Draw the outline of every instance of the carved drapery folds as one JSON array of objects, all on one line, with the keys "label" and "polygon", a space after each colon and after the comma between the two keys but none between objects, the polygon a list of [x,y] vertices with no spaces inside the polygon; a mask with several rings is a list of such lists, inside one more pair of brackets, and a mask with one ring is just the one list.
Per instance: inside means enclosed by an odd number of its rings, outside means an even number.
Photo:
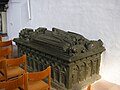
[{"label": "carved drapery folds", "polygon": [[72,88],[76,83],[78,83],[83,87],[89,83],[93,82],[98,79],[100,78],[99,71],[101,56],[101,54],[105,49],[101,40],[95,41],[93,40],[91,41],[83,37],[82,35],[71,32],[66,32],[62,30],[54,28],[53,27],[52,31],[47,30],[47,28],[39,28],[34,31],[33,29],[23,29],[19,34],[19,38],[15,38],[14,40],[16,43],[18,47],[18,52],[20,56],[26,53],[27,57],[28,72],[29,71],[41,71],[43,70],[50,65],[52,67],[51,74],[53,86],[55,86],[55,88],[62,90],[68,90]]}]

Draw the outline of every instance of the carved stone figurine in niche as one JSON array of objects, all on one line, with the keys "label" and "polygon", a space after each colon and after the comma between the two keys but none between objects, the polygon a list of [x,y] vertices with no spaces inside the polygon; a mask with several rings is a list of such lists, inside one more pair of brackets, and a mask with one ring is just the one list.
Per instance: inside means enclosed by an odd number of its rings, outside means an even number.
[{"label": "carved stone figurine in niche", "polygon": [[78,82],[79,81],[78,78],[78,70],[79,70],[78,66],[74,66],[72,72],[72,83],[74,84]]},{"label": "carved stone figurine in niche", "polygon": [[84,81],[86,77],[86,71],[85,73],[86,69],[85,71],[86,66],[84,62],[81,62],[80,69],[79,68],[79,73],[78,77],[79,75],[79,80],[82,81]]},{"label": "carved stone figurine in niche", "polygon": [[97,68],[97,62],[98,61],[94,60],[92,62],[92,74],[94,74],[98,71],[96,70]]},{"label": "carved stone figurine in niche", "polygon": [[65,67],[62,67],[61,72],[61,83],[64,85],[66,85],[66,71]]},{"label": "carved stone figurine in niche", "polygon": [[86,64],[86,78],[89,78],[91,75],[91,61],[88,61]]}]

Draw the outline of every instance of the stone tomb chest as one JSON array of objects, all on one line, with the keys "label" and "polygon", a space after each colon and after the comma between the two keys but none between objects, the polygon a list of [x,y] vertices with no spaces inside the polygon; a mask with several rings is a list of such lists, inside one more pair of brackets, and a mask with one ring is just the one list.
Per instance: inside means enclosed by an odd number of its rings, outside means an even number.
[{"label": "stone tomb chest", "polygon": [[100,68],[101,54],[105,49],[101,40],[95,41],[86,39],[86,38],[81,35],[71,32],[66,32],[62,30],[54,28],[52,28],[52,31],[48,30],[46,29],[48,28],[39,28],[34,31],[31,29],[23,29],[19,34],[19,38],[15,38],[14,41],[18,47],[18,52],[19,56],[23,55],[25,52],[27,56],[27,67],[28,71],[41,71],[45,69],[46,67],[50,65],[52,68],[51,74],[52,80],[52,86],[56,88],[58,90],[70,90],[77,86],[78,84],[80,88],[81,88],[99,79],[100,79],[99,70]]}]

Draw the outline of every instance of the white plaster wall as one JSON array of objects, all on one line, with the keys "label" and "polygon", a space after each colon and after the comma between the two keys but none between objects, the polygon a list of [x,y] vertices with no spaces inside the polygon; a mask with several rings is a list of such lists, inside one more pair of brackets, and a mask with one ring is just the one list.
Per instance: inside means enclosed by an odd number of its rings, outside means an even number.
[{"label": "white plaster wall", "polygon": [[25,0],[10,0],[9,3],[7,29],[8,29],[8,34],[10,39],[13,38],[18,37],[18,34],[21,29],[27,27],[33,28],[35,29],[41,26],[46,27],[49,29],[53,28],[51,27],[56,27],[67,31],[69,30],[83,35],[87,38],[96,40],[100,38],[104,43],[105,48],[106,46],[106,50],[102,55],[102,63],[100,71],[103,79],[111,81],[115,83],[120,84],[120,35],[120,0],[30,0],[31,2],[31,20],[29,20],[28,16],[27,1]]}]

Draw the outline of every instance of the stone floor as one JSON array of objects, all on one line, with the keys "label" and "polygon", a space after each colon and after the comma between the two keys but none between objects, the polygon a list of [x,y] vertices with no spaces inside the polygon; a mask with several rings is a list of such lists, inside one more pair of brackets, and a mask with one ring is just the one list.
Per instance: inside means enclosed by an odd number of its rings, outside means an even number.
[{"label": "stone floor", "polygon": [[[107,81],[106,80],[102,80],[102,79],[98,81],[93,84],[92,83],[91,90],[120,90],[120,85],[115,84]],[[86,90],[88,89],[84,89],[82,90]],[[78,88],[78,90],[79,90],[79,89]]]},{"label": "stone floor", "polygon": [[[98,81],[91,85],[91,90],[120,90],[120,85],[115,84],[107,81],[106,80],[102,80],[102,79]],[[80,90],[78,85],[77,87],[72,90]],[[55,88],[51,88],[51,90],[57,90]],[[81,89],[83,90],[87,90],[86,87],[85,89]]]}]

